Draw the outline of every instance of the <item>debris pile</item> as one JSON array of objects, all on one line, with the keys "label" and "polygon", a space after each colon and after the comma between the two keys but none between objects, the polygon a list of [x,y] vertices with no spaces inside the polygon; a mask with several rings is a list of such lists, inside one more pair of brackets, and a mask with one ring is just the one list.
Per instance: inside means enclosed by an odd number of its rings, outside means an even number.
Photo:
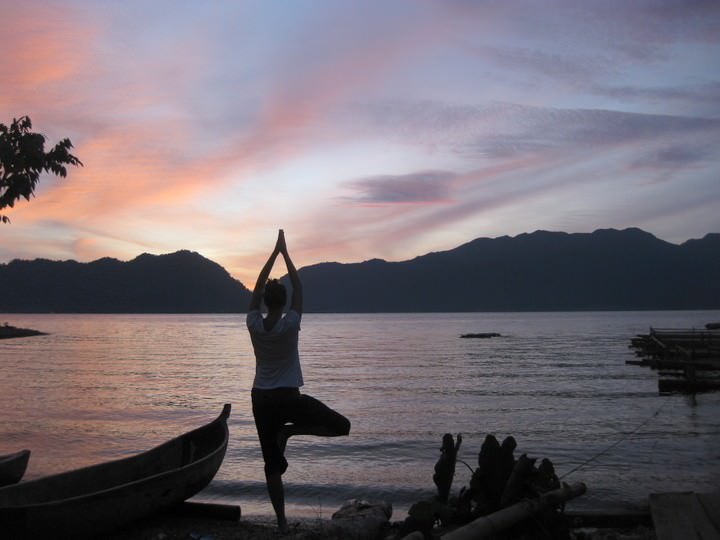
[{"label": "debris pile", "polygon": [[[455,497],[450,494],[459,450],[462,443],[461,434],[455,440],[451,434],[444,434],[440,457],[435,466],[433,480],[437,488],[437,495],[431,499],[417,502],[411,508],[396,537],[400,539],[418,531],[426,539],[501,511],[513,513],[512,507],[517,506],[517,523],[511,527],[515,537],[533,538],[540,530],[543,538],[569,539],[569,531],[562,513],[564,502],[546,496],[561,489],[561,483],[550,460],[542,459],[538,464],[536,459],[523,454],[515,459],[516,440],[510,435],[500,443],[494,435],[487,435],[478,454],[477,465],[475,469],[466,464],[473,472],[468,486],[463,486]],[[532,518],[529,528],[526,521],[529,516],[519,508],[522,501],[543,499],[543,504],[534,506]]]}]

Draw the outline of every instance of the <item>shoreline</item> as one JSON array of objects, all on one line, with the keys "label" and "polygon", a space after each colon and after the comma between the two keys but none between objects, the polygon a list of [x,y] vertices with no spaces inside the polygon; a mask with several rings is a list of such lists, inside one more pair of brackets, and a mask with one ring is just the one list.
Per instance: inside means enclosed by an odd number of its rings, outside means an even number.
[{"label": "shoreline", "polygon": [[[162,513],[139,520],[102,536],[106,540],[186,540],[190,539],[207,540],[273,540],[282,538],[288,540],[342,540],[352,538],[366,538],[360,530],[352,532],[338,532],[331,519],[323,518],[289,518],[289,532],[282,533],[278,530],[273,516],[265,515],[254,515],[242,516],[238,521],[196,516],[184,516],[177,513]],[[644,525],[629,526],[619,522],[616,526],[569,526],[570,540],[606,540],[610,538],[617,540],[656,540],[656,535],[653,527]],[[376,538],[388,540],[395,540],[403,521],[390,521],[380,531]],[[437,536],[449,531],[437,529]],[[512,540],[513,536],[504,536],[504,540]]]},{"label": "shoreline", "polygon": [[[391,503],[353,499],[347,501],[327,517],[288,515],[289,530],[283,533],[278,530],[274,514],[269,512],[243,514],[240,505],[186,502],[178,507],[148,516],[123,526],[102,536],[106,540],[186,540],[190,538],[197,540],[270,540],[280,538],[300,540],[403,540],[408,533],[406,516],[394,516]],[[650,507],[639,511],[593,512],[562,509],[559,530],[567,530],[567,540],[657,540]],[[518,520],[515,526],[508,524],[497,530],[498,538],[505,540],[527,539],[534,529],[533,523],[547,533],[540,523],[529,515]],[[445,534],[464,528],[469,522],[443,524],[436,522],[427,538],[438,540]],[[508,518],[498,516],[502,511],[496,514],[499,523]],[[516,507],[523,507],[523,503],[517,503]],[[410,538],[421,538],[416,534]]]}]

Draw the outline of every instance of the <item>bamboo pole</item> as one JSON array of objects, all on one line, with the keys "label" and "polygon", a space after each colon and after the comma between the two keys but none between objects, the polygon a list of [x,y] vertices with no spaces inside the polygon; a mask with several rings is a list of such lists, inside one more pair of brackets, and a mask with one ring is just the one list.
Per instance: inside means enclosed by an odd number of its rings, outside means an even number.
[{"label": "bamboo pole", "polygon": [[442,536],[442,540],[480,540],[500,532],[530,517],[547,506],[562,503],[577,497],[585,493],[586,487],[584,483],[576,483],[570,485],[566,484],[561,488],[545,493],[534,499],[525,500],[491,514],[479,518],[464,526],[449,532]]}]

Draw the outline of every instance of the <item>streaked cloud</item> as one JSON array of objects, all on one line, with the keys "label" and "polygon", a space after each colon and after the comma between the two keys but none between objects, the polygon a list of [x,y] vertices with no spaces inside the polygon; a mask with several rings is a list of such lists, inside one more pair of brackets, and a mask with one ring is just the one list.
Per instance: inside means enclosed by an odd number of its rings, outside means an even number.
[{"label": "streaked cloud", "polygon": [[411,139],[422,145],[444,145],[456,152],[480,158],[495,158],[534,153],[546,150],[566,150],[574,148],[586,148],[590,145],[616,145],[636,141],[656,141],[664,137],[694,135],[716,142],[720,136],[720,119],[632,113],[602,110],[543,108],[506,103],[495,103],[482,106],[462,106],[425,102],[421,103],[390,103],[371,106],[366,115],[372,130],[380,129],[398,138]]},{"label": "streaked cloud", "polygon": [[354,180],[348,183],[348,187],[356,194],[344,199],[349,202],[364,204],[439,204],[451,202],[451,183],[456,175],[445,171],[423,171],[404,175],[385,175],[365,178]]},{"label": "streaked cloud", "polygon": [[596,227],[639,226],[674,242],[720,230],[716,201],[720,151],[720,4],[714,0],[579,3],[568,0],[497,2],[466,1],[394,3],[344,1],[321,3],[212,2],[206,3],[145,2],[95,3],[71,0],[0,1],[0,31],[6,44],[0,57],[0,123],[27,114],[51,144],[69,136],[85,166],[62,180],[44,178],[34,200],[17,204],[0,239],[0,262],[16,256],[89,259],[107,255],[127,260],[144,251],[159,253],[191,248],[217,260],[245,282],[252,281],[281,225],[300,265],[327,260],[349,261],[377,257],[399,259],[450,247],[474,238],[557,228],[578,232]]}]

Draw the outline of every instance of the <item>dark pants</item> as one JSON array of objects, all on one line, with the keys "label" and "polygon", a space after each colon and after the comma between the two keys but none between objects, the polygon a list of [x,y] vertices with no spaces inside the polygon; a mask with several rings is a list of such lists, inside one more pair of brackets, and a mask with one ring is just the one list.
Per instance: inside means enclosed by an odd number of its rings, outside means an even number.
[{"label": "dark pants", "polygon": [[265,474],[283,474],[286,470],[288,465],[278,440],[278,436],[283,426],[289,423],[301,428],[309,428],[318,427],[327,429],[330,436],[338,436],[347,435],[350,430],[350,423],[348,419],[311,396],[300,394],[299,388],[257,389],[253,388],[251,393],[253,413],[265,463]]}]

